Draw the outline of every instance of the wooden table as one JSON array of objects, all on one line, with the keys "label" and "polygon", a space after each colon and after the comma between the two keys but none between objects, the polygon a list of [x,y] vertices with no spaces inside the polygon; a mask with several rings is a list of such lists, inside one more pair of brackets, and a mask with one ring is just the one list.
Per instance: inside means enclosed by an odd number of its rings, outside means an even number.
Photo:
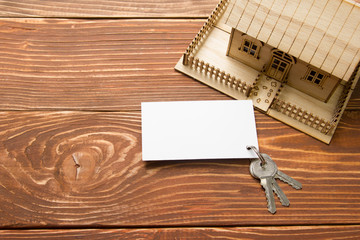
[{"label": "wooden table", "polygon": [[272,156],[280,168],[303,184],[303,189],[298,191],[283,183],[279,184],[291,202],[290,208],[282,207],[277,199],[277,212],[274,216],[267,212],[264,193],[258,181],[249,175],[249,160],[187,161],[144,163],[141,159],[141,126],[140,103],[145,101],[204,100],[230,99],[230,98],[175,71],[174,66],[216,4],[218,0],[182,1],[173,0],[157,1],[83,0],[79,1],[1,0],[0,5],[0,193],[0,239],[42,238],[135,239],[180,239],[237,238],[260,239],[271,236],[275,239],[360,239],[360,92],[356,90],[329,146],[256,111],[256,118],[260,150]]}]

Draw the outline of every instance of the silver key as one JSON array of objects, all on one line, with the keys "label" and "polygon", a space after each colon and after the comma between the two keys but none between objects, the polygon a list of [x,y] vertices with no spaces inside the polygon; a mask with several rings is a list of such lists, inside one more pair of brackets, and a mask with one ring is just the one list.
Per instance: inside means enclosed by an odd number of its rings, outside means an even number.
[{"label": "silver key", "polygon": [[288,199],[277,183],[275,179],[279,179],[286,183],[287,183],[296,189],[301,189],[302,187],[301,183],[295,180],[289,176],[279,170],[278,170],[277,166],[270,156],[266,154],[259,153],[256,147],[252,146],[247,146],[247,150],[253,150],[257,154],[259,158],[251,162],[250,167],[250,172],[253,177],[260,179],[262,185],[265,190],[266,195],[268,203],[268,209],[273,215],[276,211],[276,209],[273,192],[274,191],[279,198],[282,205],[285,206],[291,205]]},{"label": "silver key", "polygon": [[276,178],[274,179],[278,179],[288,184],[294,188],[298,190],[301,189],[302,189],[302,184],[296,180],[287,175],[279,170],[278,170],[274,177]]},{"label": "silver key", "polygon": [[275,193],[276,193],[279,198],[280,201],[283,206],[289,206],[290,204],[290,202],[284,193],[281,189],[280,187],[277,183],[275,179],[273,179],[273,189]]},{"label": "silver key", "polygon": [[298,190],[302,188],[302,184],[284,173],[280,171],[275,163],[269,155],[261,153],[261,154],[267,162],[273,162],[274,166],[275,165],[277,170],[273,180],[274,186],[274,191],[278,196],[283,206],[288,206],[291,204],[290,203],[285,195],[277,184],[275,179],[279,179],[284,182],[287,183],[294,188]]},{"label": "silver key", "polygon": [[[263,158],[264,158],[266,162],[273,162],[275,165],[277,170],[275,175],[274,178],[277,179],[278,179],[288,184],[293,187],[293,188],[298,190],[301,189],[302,189],[302,184],[296,180],[292,178],[278,169],[275,163],[269,155],[262,153],[261,154]],[[274,181],[275,183],[275,180]]]},{"label": "silver key", "polygon": [[273,214],[276,212],[276,208],[275,201],[273,193],[273,185],[274,177],[277,171],[277,167],[273,161],[269,161],[265,164],[263,165],[260,159],[259,159],[252,161],[250,165],[250,172],[252,176],[258,179],[260,179],[260,182],[265,191],[267,202],[268,211]]},{"label": "silver key", "polygon": [[[298,182],[282,172],[278,169],[276,164],[269,155],[261,153],[263,154],[260,155],[262,155],[266,162],[272,162],[275,166],[277,170],[274,176],[273,185],[273,189],[279,198],[280,201],[283,206],[289,206],[290,204],[290,202],[280,187],[277,183],[275,179],[281,179],[287,180],[283,182],[285,182],[297,189],[301,189],[301,183]],[[299,186],[300,184],[300,188],[296,188]],[[291,185],[290,183],[291,181]]]}]

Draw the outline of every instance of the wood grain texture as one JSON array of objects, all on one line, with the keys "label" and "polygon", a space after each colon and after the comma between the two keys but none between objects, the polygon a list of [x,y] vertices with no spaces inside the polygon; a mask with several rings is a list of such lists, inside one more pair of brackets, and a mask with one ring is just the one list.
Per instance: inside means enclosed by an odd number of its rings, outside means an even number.
[{"label": "wood grain texture", "polygon": [[41,112],[11,111],[0,113],[0,227],[12,228],[25,227],[88,227],[205,226],[217,226],[313,224],[360,224],[360,151],[358,144],[360,137],[359,111],[346,113],[330,146],[324,144],[260,113],[256,112],[256,120],[261,151],[269,154],[276,162],[281,170],[303,183],[303,190],[296,190],[283,183],[279,183],[292,205],[288,208],[282,207],[276,199],[277,212],[274,216],[267,212],[264,193],[258,181],[249,175],[249,160],[187,161],[155,162],[147,163],[141,161],[141,129],[139,112]]},{"label": "wood grain texture", "polygon": [[346,109],[351,110],[360,110],[360,84],[358,83],[355,88],[353,92],[350,100],[348,104]]},{"label": "wood grain texture", "polygon": [[66,0],[61,1],[51,0],[44,1],[38,0],[19,0],[15,1],[7,0],[0,0],[0,17],[49,17],[82,18],[111,18],[134,17],[140,18],[149,17],[155,17],[159,18],[164,17],[207,17],[211,12],[218,2],[217,0],[192,0],[178,1],[174,0],[158,1],[149,1],[139,0],[135,1],[117,0],[80,0],[76,1]]},{"label": "wood grain texture", "polygon": [[76,20],[28,19],[2,19],[0,23],[0,38],[1,42],[0,51],[0,109],[66,109],[117,110],[121,109],[132,110],[139,110],[141,101],[164,100],[227,99],[229,98],[175,71],[174,66],[189,43],[202,24],[203,20],[96,20],[92,21]]},{"label": "wood grain texture", "polygon": [[[0,94],[1,98],[0,109],[7,110],[48,109],[87,110],[139,110],[140,102],[145,101],[193,100],[229,99],[228,97],[175,71],[174,66],[203,23],[203,20],[74,20],[49,19],[0,19]],[[360,109],[357,96],[354,101],[349,103],[353,109]]]},{"label": "wood grain texture", "polygon": [[[303,190],[297,191],[283,183],[279,183],[291,202],[290,208],[282,207],[276,199],[278,211],[274,216],[267,212],[264,193],[257,180],[248,173],[249,161],[232,160],[142,163],[141,158],[141,134],[140,101],[151,101],[230,99],[224,95],[175,71],[174,66],[203,23],[218,1],[214,0],[157,1],[83,0],[78,1],[0,0],[0,230],[0,239],[90,239],[143,239],[269,239],[359,239],[360,205],[360,151],[358,145],[360,138],[360,96],[359,87],[355,91],[333,140],[328,146],[256,111],[260,150],[272,156],[282,170],[303,183]],[[63,17],[77,19],[55,19]]]},{"label": "wood grain texture", "polygon": [[157,239],[161,240],[174,239],[253,239],[302,240],[310,239],[325,240],[332,239],[353,240],[360,237],[359,225],[344,226],[295,226],[273,227],[254,227],[220,228],[164,228],[142,229],[75,229],[43,230],[25,230],[21,231],[13,230],[0,230],[0,235],[2,239],[80,239],[88,239],[90,235],[92,239],[96,240],[99,239]]}]

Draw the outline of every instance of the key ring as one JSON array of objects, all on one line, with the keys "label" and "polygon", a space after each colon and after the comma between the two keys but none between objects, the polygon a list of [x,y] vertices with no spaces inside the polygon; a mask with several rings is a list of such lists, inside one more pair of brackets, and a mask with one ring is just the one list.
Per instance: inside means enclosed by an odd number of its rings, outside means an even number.
[{"label": "key ring", "polygon": [[261,166],[262,166],[266,165],[266,161],[265,159],[260,153],[255,146],[246,146],[247,150],[251,150],[252,149],[257,155],[261,161]]}]

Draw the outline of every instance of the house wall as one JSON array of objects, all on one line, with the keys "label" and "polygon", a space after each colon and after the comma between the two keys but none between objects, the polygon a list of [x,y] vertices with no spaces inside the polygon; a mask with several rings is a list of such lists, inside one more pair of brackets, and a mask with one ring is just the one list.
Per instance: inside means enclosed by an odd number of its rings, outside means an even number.
[{"label": "house wall", "polygon": [[[232,31],[230,39],[230,43],[229,43],[227,55],[253,68],[259,71],[262,71],[263,67],[266,65],[271,57],[271,53],[272,47],[257,40],[233,28]],[[255,58],[252,56],[238,49],[240,48],[243,41],[243,39],[248,39],[251,41],[255,41],[260,47],[261,45],[261,49],[257,58]]]},{"label": "house wall", "polygon": [[[340,81],[340,79],[324,72],[299,59],[296,59],[296,63],[291,66],[290,70],[284,80],[288,85],[297,89],[313,97],[325,102],[330,98],[332,93],[336,88]],[[259,71],[265,71],[272,58],[272,52],[275,48],[237,30],[232,29],[228,48],[227,55]],[[261,47],[256,58],[240,49],[244,41],[246,39]],[[325,75],[326,78],[320,86],[305,79],[310,68]]]},{"label": "house wall", "polygon": [[330,97],[332,93],[340,82],[340,79],[329,74],[326,75],[326,78],[322,85],[317,85],[306,80],[305,78],[307,73],[309,69],[313,69],[316,71],[321,71],[320,69],[316,68],[309,64],[298,59],[297,60],[297,64],[293,65],[288,75],[287,82],[288,85],[297,89],[305,93],[322,101],[327,102]]}]

